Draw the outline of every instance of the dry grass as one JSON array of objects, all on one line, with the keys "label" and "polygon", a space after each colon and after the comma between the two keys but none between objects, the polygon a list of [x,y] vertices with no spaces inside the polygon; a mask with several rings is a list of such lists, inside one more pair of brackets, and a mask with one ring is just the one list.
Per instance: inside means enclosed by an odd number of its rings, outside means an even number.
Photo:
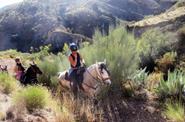
[{"label": "dry grass", "polygon": [[163,13],[159,15],[148,18],[137,22],[131,25],[133,27],[137,26],[140,27],[155,25],[160,23],[165,22],[172,20],[174,20],[179,17],[183,15],[185,15],[185,7],[183,6],[184,7],[180,7],[174,10],[164,13]]},{"label": "dry grass", "polygon": [[4,113],[0,111],[0,121],[4,119],[5,117],[5,113]]},{"label": "dry grass", "polygon": [[0,73],[0,91],[1,91],[6,94],[8,94],[18,89],[17,80],[8,74],[6,73]]},{"label": "dry grass", "polygon": [[160,82],[161,79],[163,74],[159,72],[160,73],[153,73],[149,75],[146,81],[147,81],[147,89],[151,90],[150,91],[157,87]]},{"label": "dry grass", "polygon": [[183,104],[179,102],[175,102],[175,103],[171,101],[172,102],[168,102],[164,105],[166,105],[166,110],[165,108],[164,114],[167,118],[173,122],[184,122],[185,119],[184,114],[185,116],[184,109],[184,105],[181,105]]},{"label": "dry grass", "polygon": [[[102,111],[101,110],[93,111],[93,105],[87,100],[82,99],[84,100],[77,99],[79,100],[74,100],[72,95],[64,95],[62,99],[62,110],[61,112],[62,116],[58,117],[58,121],[61,122],[73,122],[77,121],[84,122],[91,122],[95,121],[96,118],[99,121],[101,121],[102,116],[100,115],[102,115]],[[94,116],[97,115],[98,115],[98,117]]]}]

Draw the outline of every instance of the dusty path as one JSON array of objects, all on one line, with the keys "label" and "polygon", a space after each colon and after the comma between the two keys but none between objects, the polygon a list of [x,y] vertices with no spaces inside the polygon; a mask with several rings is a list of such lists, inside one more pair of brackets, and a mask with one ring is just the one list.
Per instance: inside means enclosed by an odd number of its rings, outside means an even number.
[{"label": "dusty path", "polygon": [[137,95],[135,96],[137,97],[128,98],[120,97],[120,95],[116,96],[117,95],[113,95],[113,96],[108,98],[108,100],[104,101],[102,106],[103,110],[103,122],[166,122],[166,121],[162,116],[161,109],[161,105],[160,107],[159,102],[153,94],[148,92],[149,91],[145,91],[141,96]]},{"label": "dusty path", "polygon": [[104,117],[103,122],[165,122],[165,119],[162,118],[161,113],[160,111],[156,111],[153,113],[149,112],[147,108],[148,107],[145,102],[141,101],[129,100],[114,100],[116,101],[111,101],[109,104],[104,106]]}]

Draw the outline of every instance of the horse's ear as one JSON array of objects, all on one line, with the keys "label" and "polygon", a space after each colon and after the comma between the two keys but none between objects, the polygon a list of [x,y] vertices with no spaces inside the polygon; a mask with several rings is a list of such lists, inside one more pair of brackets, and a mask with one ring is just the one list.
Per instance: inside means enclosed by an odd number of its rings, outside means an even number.
[{"label": "horse's ear", "polygon": [[105,65],[107,62],[105,58],[104,61]]},{"label": "horse's ear", "polygon": [[35,65],[35,61],[32,61],[33,65]]}]

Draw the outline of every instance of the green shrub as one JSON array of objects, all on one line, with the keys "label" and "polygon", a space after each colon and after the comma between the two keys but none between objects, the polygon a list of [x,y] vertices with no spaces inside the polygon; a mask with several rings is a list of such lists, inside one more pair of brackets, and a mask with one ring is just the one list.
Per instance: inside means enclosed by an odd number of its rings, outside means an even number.
[{"label": "green shrub", "polygon": [[177,33],[178,33],[178,41],[176,46],[178,46],[176,48],[178,56],[183,55],[185,51],[184,47],[185,45],[185,40],[184,42],[185,38],[185,26],[183,26],[183,27],[179,29]]},{"label": "green shrub", "polygon": [[183,87],[185,84],[185,77],[184,73],[178,70],[176,70],[172,73],[169,72],[168,74],[168,78],[167,81],[164,81],[164,79],[161,79],[161,80],[158,87],[157,87],[156,91],[160,98],[173,97],[178,97],[176,98],[182,97],[181,94],[182,96],[182,91]]},{"label": "green shrub", "polygon": [[54,77],[57,76],[57,72],[59,71],[58,66],[58,65],[57,61],[52,58],[51,60],[47,59],[42,60],[44,61],[39,62],[39,63],[38,65],[43,73],[38,79],[41,84],[42,82],[42,84],[50,87],[54,87],[55,86],[57,81],[55,80],[58,80]]},{"label": "green shrub", "polygon": [[0,90],[3,90],[1,91],[7,94],[11,93],[12,91],[16,90],[17,86],[17,80],[8,74],[6,73],[0,73]]},{"label": "green shrub", "polygon": [[57,56],[53,55],[51,55],[47,57],[40,61],[38,65],[41,70],[43,73],[44,74],[40,75],[38,79],[41,84],[42,82],[42,84],[50,87],[51,88],[56,88],[58,82],[57,77],[57,73],[59,72],[60,66],[59,67],[60,63],[60,59]]},{"label": "green shrub", "polygon": [[138,67],[139,59],[139,53],[136,49],[137,44],[138,42],[134,37],[134,36],[130,34],[124,29],[120,27],[116,29],[110,32],[111,33],[107,36],[102,36],[100,32],[96,31],[94,38],[95,42],[91,45],[86,45],[81,51],[82,55],[85,59],[88,65],[95,63],[97,61],[103,61],[105,58],[107,61],[108,67],[110,68],[112,80],[113,80],[113,85],[120,86],[121,88],[122,81],[129,78],[135,71]]},{"label": "green shrub", "polygon": [[136,70],[136,72],[132,75],[131,80],[134,88],[136,88],[136,89],[142,86],[143,88],[146,82],[147,76],[148,78],[148,73],[146,73],[146,68],[144,69]]},{"label": "green shrub", "polygon": [[146,56],[150,55],[152,56],[158,54],[158,53],[161,49],[164,46],[169,42],[165,41],[167,40],[167,38],[166,34],[164,34],[160,31],[156,29],[153,29],[149,30],[142,34],[141,38],[139,40],[137,47],[138,50]]},{"label": "green shrub", "polygon": [[162,75],[163,77],[163,73],[159,72],[155,72],[153,73],[152,73],[147,77],[146,82],[146,86],[145,86],[148,90],[153,91],[154,90],[155,91],[157,87],[158,87],[161,80],[162,79],[163,79]]},{"label": "green shrub", "polygon": [[164,112],[164,115],[169,119],[172,121],[177,122],[184,122],[184,115],[185,117],[184,110],[184,106],[179,102],[173,103],[175,102],[167,102],[166,104],[166,108]]},{"label": "green shrub", "polygon": [[[14,102],[16,105],[20,105],[24,106],[30,111],[34,110],[35,109],[41,109],[47,106],[51,106],[50,105],[53,100],[51,99],[51,95],[49,91],[45,88],[41,86],[30,86],[26,87],[20,91],[15,94],[14,97]],[[51,105],[54,106],[54,104]]]},{"label": "green shrub", "polygon": [[168,52],[166,53],[165,53],[161,59],[156,60],[156,61],[160,67],[161,64],[162,65],[173,64],[175,62],[177,55],[177,53],[175,52]]}]

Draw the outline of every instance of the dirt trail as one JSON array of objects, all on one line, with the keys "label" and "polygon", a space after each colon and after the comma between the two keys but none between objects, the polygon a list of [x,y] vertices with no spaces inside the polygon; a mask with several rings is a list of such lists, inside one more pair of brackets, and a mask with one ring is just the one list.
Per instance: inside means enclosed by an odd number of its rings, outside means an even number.
[{"label": "dirt trail", "polygon": [[104,118],[103,122],[165,122],[165,119],[162,118],[161,113],[160,111],[155,111],[154,113],[150,113],[147,109],[147,106],[145,102],[141,101],[130,100],[125,102],[124,100],[120,100],[118,101],[113,101],[109,104],[104,106]]}]

